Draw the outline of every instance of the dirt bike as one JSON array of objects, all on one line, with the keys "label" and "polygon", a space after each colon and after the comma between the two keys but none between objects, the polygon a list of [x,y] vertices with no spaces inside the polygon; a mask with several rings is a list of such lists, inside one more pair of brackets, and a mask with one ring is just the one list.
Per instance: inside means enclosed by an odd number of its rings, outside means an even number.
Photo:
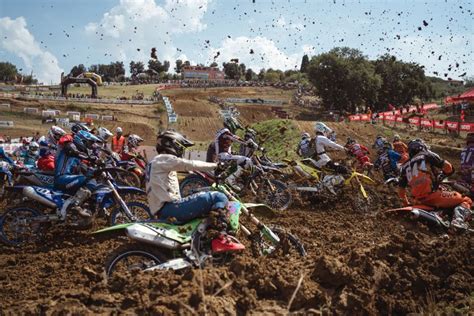
[{"label": "dirt bike", "polygon": [[355,209],[366,212],[375,202],[378,197],[373,187],[377,184],[373,179],[363,174],[339,164],[331,161],[321,169],[316,168],[314,164],[314,159],[307,158],[300,161],[287,161],[292,168],[292,172],[288,176],[288,187],[294,192],[298,194],[304,200],[323,202],[334,202],[345,194],[350,194]]},{"label": "dirt bike", "polygon": [[[71,211],[66,214],[61,213],[62,206],[71,196],[65,193],[47,188],[34,186],[15,185],[7,189],[23,196],[22,202],[18,205],[7,209],[0,218],[0,241],[7,245],[14,246],[21,246],[27,243],[39,240],[43,237],[46,228],[51,225],[65,225],[74,229],[88,229],[98,215],[107,218],[110,225],[125,222],[149,219],[151,215],[147,204],[143,203],[143,197],[147,195],[143,190],[132,187],[123,187],[116,184],[111,174],[102,168],[98,168],[96,172],[88,177],[102,180],[102,184],[99,184],[82,206],[91,212],[93,216],[85,218]],[[122,196],[127,196],[126,202]]]},{"label": "dirt bike", "polygon": [[[115,250],[108,258],[105,265],[105,270],[108,277],[127,271],[136,270],[150,271],[155,270],[180,270],[195,267],[202,267],[209,263],[216,264],[222,264],[230,259],[230,255],[213,253],[211,245],[212,237],[207,229],[212,221],[208,218],[198,218],[182,225],[177,225],[161,221],[153,221],[138,223],[127,223],[100,230],[94,233],[98,235],[108,234],[115,235],[125,233],[134,243],[126,244]],[[230,199],[226,207],[230,214],[229,225],[232,232],[237,234],[240,230],[250,241],[255,255],[265,255],[274,253],[281,248],[284,252],[293,251],[301,256],[305,256],[306,252],[303,245],[296,236],[280,228],[270,228],[257,219],[252,213],[250,209],[265,206],[260,204],[246,204],[241,202],[223,185],[214,184],[211,189],[224,193]],[[241,223],[241,214],[245,215],[259,230],[253,233]]]},{"label": "dirt bike", "polygon": [[[276,210],[282,211],[287,209],[291,206],[292,200],[292,196],[286,184],[279,180],[275,179],[271,176],[272,172],[280,172],[278,168],[267,166],[261,166],[256,157],[253,161],[255,165],[238,180],[242,182],[243,191],[238,195],[243,196],[254,195],[257,200],[263,202]],[[181,195],[184,197],[192,194],[204,187],[209,187],[216,182],[216,178],[214,174],[210,172],[192,171],[182,181],[180,187]],[[226,175],[230,175],[235,166],[231,163],[224,167]]]}]

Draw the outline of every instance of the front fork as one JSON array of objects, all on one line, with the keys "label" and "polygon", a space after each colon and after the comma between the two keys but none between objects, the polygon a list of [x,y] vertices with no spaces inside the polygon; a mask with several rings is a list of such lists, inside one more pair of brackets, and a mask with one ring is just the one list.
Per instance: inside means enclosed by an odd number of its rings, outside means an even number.
[{"label": "front fork", "polygon": [[109,187],[112,191],[115,201],[119,204],[122,210],[128,218],[128,219],[132,221],[136,221],[137,219],[131,212],[124,200],[123,200],[113,184],[110,180],[107,180],[106,182]]}]

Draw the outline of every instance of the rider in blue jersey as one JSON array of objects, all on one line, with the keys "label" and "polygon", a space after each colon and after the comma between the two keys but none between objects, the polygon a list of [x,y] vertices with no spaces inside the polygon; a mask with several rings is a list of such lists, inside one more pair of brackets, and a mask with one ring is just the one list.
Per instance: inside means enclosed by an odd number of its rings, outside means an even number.
[{"label": "rider in blue jersey", "polygon": [[95,180],[88,177],[81,173],[81,165],[83,160],[94,162],[99,158],[89,155],[89,151],[94,143],[101,142],[98,138],[89,132],[83,131],[79,131],[74,136],[70,142],[66,142],[58,150],[56,158],[55,175],[55,188],[64,192],[69,193],[74,195],[66,201],[61,209],[61,216],[64,219],[69,209],[77,211],[79,215],[86,217],[90,217],[89,212],[80,207],[90,196],[92,191],[96,188],[97,184]]}]

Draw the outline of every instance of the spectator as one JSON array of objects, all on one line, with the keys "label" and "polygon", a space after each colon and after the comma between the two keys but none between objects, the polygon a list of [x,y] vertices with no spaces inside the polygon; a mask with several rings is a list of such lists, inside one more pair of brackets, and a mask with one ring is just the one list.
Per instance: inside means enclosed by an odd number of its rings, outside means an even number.
[{"label": "spectator", "polygon": [[125,138],[123,135],[123,131],[121,127],[117,127],[116,130],[116,135],[112,137],[112,151],[113,151],[120,154],[121,153],[122,153],[125,142]]}]

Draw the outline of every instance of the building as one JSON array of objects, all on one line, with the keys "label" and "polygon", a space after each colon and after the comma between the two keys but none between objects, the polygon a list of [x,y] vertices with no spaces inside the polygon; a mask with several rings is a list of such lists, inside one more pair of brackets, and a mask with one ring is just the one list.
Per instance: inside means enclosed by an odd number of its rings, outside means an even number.
[{"label": "building", "polygon": [[224,80],[224,72],[220,71],[219,68],[215,67],[192,66],[186,66],[181,69],[182,75],[184,80],[193,80],[197,79],[202,80]]}]

